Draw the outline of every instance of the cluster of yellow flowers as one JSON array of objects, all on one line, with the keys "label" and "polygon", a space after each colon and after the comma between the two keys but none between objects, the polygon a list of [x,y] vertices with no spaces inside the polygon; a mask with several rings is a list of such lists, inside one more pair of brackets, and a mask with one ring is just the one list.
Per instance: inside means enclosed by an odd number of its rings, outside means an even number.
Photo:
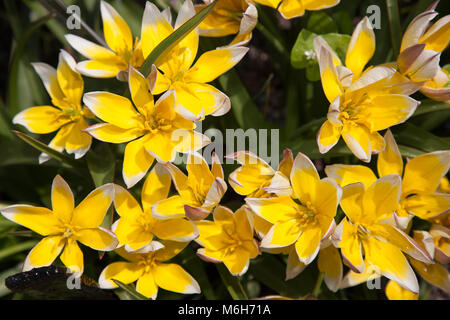
[{"label": "cluster of yellow flowers", "polygon": [[[104,36],[109,49],[73,35],[65,36],[71,46],[89,60],[77,63],[68,52],[61,50],[57,69],[43,63],[33,64],[52,100],[53,106],[36,106],[19,113],[12,122],[26,127],[29,131],[42,134],[58,131],[49,146],[54,149],[74,154],[77,159],[83,157],[90,148],[92,138],[111,143],[126,143],[123,168],[123,180],[129,189],[146,176],[139,203],[126,188],[110,183],[97,188],[76,206],[71,189],[59,175],[54,178],[52,188],[52,209],[15,204],[0,211],[5,217],[45,237],[28,253],[23,270],[50,265],[59,255],[63,264],[78,274],[83,273],[83,254],[77,242],[99,251],[114,251],[126,260],[108,265],[98,279],[101,288],[116,288],[115,279],[127,284],[137,281],[136,290],[147,297],[155,299],[159,288],[181,293],[200,293],[199,284],[180,265],[166,262],[179,253],[193,240],[200,245],[197,255],[206,261],[224,264],[233,275],[242,275],[248,270],[250,260],[265,252],[288,255],[286,279],[294,278],[318,256],[318,267],[331,291],[359,284],[373,277],[384,276],[392,280],[385,289],[389,298],[417,298],[419,287],[413,268],[427,281],[450,292],[450,277],[444,265],[449,262],[450,250],[449,187],[445,176],[450,168],[450,151],[439,151],[414,157],[405,165],[389,127],[407,121],[420,103],[408,96],[419,90],[431,98],[449,102],[448,74],[439,67],[439,56],[450,40],[450,16],[443,17],[429,28],[429,21],[437,15],[433,7],[415,18],[405,33],[397,63],[365,67],[375,51],[375,36],[367,17],[356,26],[349,45],[344,66],[325,40],[318,36],[314,39],[314,50],[319,65],[323,89],[330,106],[326,121],[318,132],[317,141],[320,152],[327,153],[342,137],[355,156],[365,162],[370,162],[372,154],[377,154],[378,178],[370,168],[360,165],[330,165],[325,168],[327,177],[321,179],[312,161],[301,152],[295,157],[287,149],[277,170],[255,155],[244,150],[228,156],[241,164],[229,175],[228,182],[235,192],[245,197],[245,204],[235,212],[219,204],[228,187],[219,159],[213,154],[211,168],[197,151],[210,142],[206,136],[195,131],[195,121],[201,121],[208,115],[221,116],[230,110],[230,99],[209,83],[238,63],[248,51],[246,45],[257,22],[257,13],[254,3],[244,0],[220,0],[211,14],[193,31],[157,60],[149,77],[144,77],[138,70],[155,47],[204,7],[185,0],[173,27],[169,9],[161,12],[152,3],[147,2],[142,20],[141,38],[134,40],[129,27],[116,10],[106,2],[101,2]],[[339,0],[254,0],[258,3],[276,8],[287,18],[302,16],[306,10],[316,10],[336,5]],[[84,92],[82,75],[100,78],[116,77],[128,81],[131,99],[108,92]],[[231,45],[203,53],[196,61],[200,35],[216,37],[236,34]],[[409,236],[413,215],[433,224],[429,231],[414,230],[413,237]],[[108,230],[100,227],[112,203],[119,217]],[[177,152],[187,153],[187,175],[173,164]],[[336,225],[335,219],[339,205],[346,216]],[[172,181],[178,194],[169,197]],[[104,122],[89,126],[88,122],[96,118]],[[50,158],[43,153],[39,159],[41,163]],[[344,277],[343,263],[351,269]],[[152,96],[162,94],[155,103]],[[387,129],[384,137],[378,132]]]}]

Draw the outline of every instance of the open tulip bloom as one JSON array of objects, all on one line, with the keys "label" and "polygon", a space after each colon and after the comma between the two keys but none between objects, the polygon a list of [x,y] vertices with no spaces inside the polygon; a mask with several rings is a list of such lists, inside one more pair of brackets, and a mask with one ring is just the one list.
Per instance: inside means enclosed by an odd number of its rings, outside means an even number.
[{"label": "open tulip bloom", "polygon": [[[69,30],[78,23],[93,42],[71,33],[57,38],[71,46],[57,52],[45,47],[45,55],[58,57],[57,68],[39,61],[31,64],[44,85],[29,77],[24,63],[39,53],[42,43],[32,43],[37,52],[26,52],[28,36],[45,22],[49,27],[39,29],[39,35],[62,30],[51,14],[34,22],[42,13],[33,5],[24,6],[26,17],[15,17],[16,10],[7,10],[12,20],[32,23],[21,39],[14,39],[6,100],[0,114],[0,176],[2,180],[0,187],[0,274],[5,274],[21,260],[24,273],[4,282],[13,293],[47,298],[48,270],[67,271],[71,274],[51,281],[69,280],[83,276],[83,287],[74,291],[53,287],[57,299],[89,297],[131,299],[179,299],[179,294],[193,294],[183,299],[263,299],[272,300],[360,298],[368,292],[349,288],[366,283],[369,289],[382,289],[375,295],[393,300],[419,300],[434,295],[437,288],[450,295],[450,182],[450,141],[447,137],[450,100],[450,71],[445,51],[450,41],[450,14],[437,18],[437,0],[402,29],[396,1],[388,1],[386,16],[392,45],[377,42],[386,42],[389,32],[376,31],[379,11],[360,3],[344,3],[339,0],[201,0],[150,0],[136,10],[139,2],[99,0],[88,14],[72,13],[65,22]],[[41,154],[31,155],[9,135],[13,124],[22,126],[31,134],[11,131]],[[401,16],[414,16],[417,5],[403,1]],[[81,17],[90,19],[93,12],[99,15],[92,29]],[[58,11],[50,1],[42,1],[50,12]],[[22,226],[31,239],[21,244]],[[380,281],[383,276],[389,280],[371,288],[370,281]],[[45,185],[49,173],[54,177],[51,187]],[[31,284],[12,286],[23,278]],[[42,271],[47,278],[33,282]],[[69,185],[59,174],[72,178]],[[11,292],[0,288],[0,297]],[[22,29],[13,24],[14,35]],[[53,1],[60,7],[65,1]]]},{"label": "open tulip bloom", "polygon": [[26,205],[13,205],[0,210],[4,217],[34,231],[44,237],[29,253],[23,265],[23,270],[27,271],[39,267],[50,265],[61,254],[60,259],[69,270],[78,274],[82,274],[84,269],[83,254],[77,242],[79,242],[98,251],[109,251],[115,249],[118,242],[116,236],[110,231],[100,227],[114,197],[114,189],[112,184],[107,184],[94,190],[79,204],[75,207],[73,194],[66,182],[58,174],[53,181],[52,188],[52,210],[42,207],[37,207]]}]

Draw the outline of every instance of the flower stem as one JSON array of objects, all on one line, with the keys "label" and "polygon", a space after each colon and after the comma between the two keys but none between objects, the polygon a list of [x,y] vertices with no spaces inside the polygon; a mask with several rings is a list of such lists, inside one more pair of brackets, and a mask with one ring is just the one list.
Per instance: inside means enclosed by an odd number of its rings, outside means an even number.
[{"label": "flower stem", "polygon": [[317,278],[315,286],[313,290],[313,296],[317,298],[320,292],[320,289],[323,281],[324,275],[324,273],[322,272],[320,272]]},{"label": "flower stem", "polygon": [[238,277],[233,276],[223,264],[217,264],[216,266],[222,280],[222,281],[233,299],[234,300],[248,300],[248,297]]},{"label": "flower stem", "polygon": [[386,3],[389,21],[393,53],[396,60],[400,50],[401,35],[402,33],[399,17],[399,10],[397,0],[386,0]]}]

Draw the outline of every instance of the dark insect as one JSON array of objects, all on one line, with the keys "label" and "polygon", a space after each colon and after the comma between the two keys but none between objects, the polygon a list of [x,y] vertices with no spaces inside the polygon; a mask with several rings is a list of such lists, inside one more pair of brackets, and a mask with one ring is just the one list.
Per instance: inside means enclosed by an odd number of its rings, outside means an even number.
[{"label": "dark insect", "polygon": [[34,299],[55,300],[116,300],[119,298],[112,291],[100,289],[94,280],[84,275],[82,275],[78,282],[70,273],[67,273],[67,269],[63,267],[52,266],[37,268],[30,271],[18,273],[5,279],[5,284],[7,288],[14,292],[22,293]]}]

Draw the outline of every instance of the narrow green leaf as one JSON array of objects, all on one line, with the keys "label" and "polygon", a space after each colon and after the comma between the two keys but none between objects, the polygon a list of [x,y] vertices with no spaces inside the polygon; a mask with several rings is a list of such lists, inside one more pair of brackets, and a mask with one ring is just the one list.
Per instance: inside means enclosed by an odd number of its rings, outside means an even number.
[{"label": "narrow green leaf", "polygon": [[21,242],[4,248],[0,250],[0,260],[5,259],[5,258],[10,256],[21,252],[32,248],[33,247],[38,243],[38,240],[28,240],[30,241]]},{"label": "narrow green leaf", "polygon": [[240,282],[238,277],[233,276],[225,266],[221,263],[216,265],[217,269],[224,284],[234,301],[235,300],[248,300],[248,297],[245,291]]},{"label": "narrow green leaf", "polygon": [[69,165],[73,167],[82,167],[82,164],[69,156],[64,154],[49,147],[43,143],[38,140],[31,137],[23,133],[18,131],[12,130],[13,133],[28,144],[34,148],[49,155],[57,160]]},{"label": "narrow green leaf", "polygon": [[266,123],[262,115],[252,100],[248,92],[235,70],[231,70],[219,77],[218,81],[224,91],[230,98],[232,111],[236,119],[239,126],[244,129],[253,128],[268,128],[271,126]]},{"label": "narrow green leaf", "polygon": [[418,126],[414,125],[410,123],[405,123],[400,127],[393,129],[397,142],[411,148],[413,148],[427,152],[432,152],[440,150],[450,150],[450,144],[444,140],[425,130]]},{"label": "narrow green leaf", "polygon": [[187,21],[177,29],[170,35],[155,47],[145,61],[140,70],[144,76],[148,76],[152,66],[157,60],[161,56],[167,51],[169,50],[178,43],[199,25],[214,8],[216,4],[216,1],[213,1],[196,15],[194,17]]},{"label": "narrow green leaf", "polygon": [[397,57],[399,53],[402,33],[400,22],[399,10],[397,0],[386,0],[387,11],[388,13],[389,24],[391,36],[391,40],[393,51],[394,57]]},{"label": "narrow green leaf", "polygon": [[118,280],[112,279],[113,282],[118,286],[129,294],[135,300],[150,300],[144,296],[136,291],[131,285],[127,285],[123,283]]},{"label": "narrow green leaf", "polygon": [[412,117],[418,116],[421,115],[432,112],[440,111],[445,110],[450,110],[450,105],[443,102],[439,102],[432,100],[422,100],[421,104],[420,104],[415,112]]}]

